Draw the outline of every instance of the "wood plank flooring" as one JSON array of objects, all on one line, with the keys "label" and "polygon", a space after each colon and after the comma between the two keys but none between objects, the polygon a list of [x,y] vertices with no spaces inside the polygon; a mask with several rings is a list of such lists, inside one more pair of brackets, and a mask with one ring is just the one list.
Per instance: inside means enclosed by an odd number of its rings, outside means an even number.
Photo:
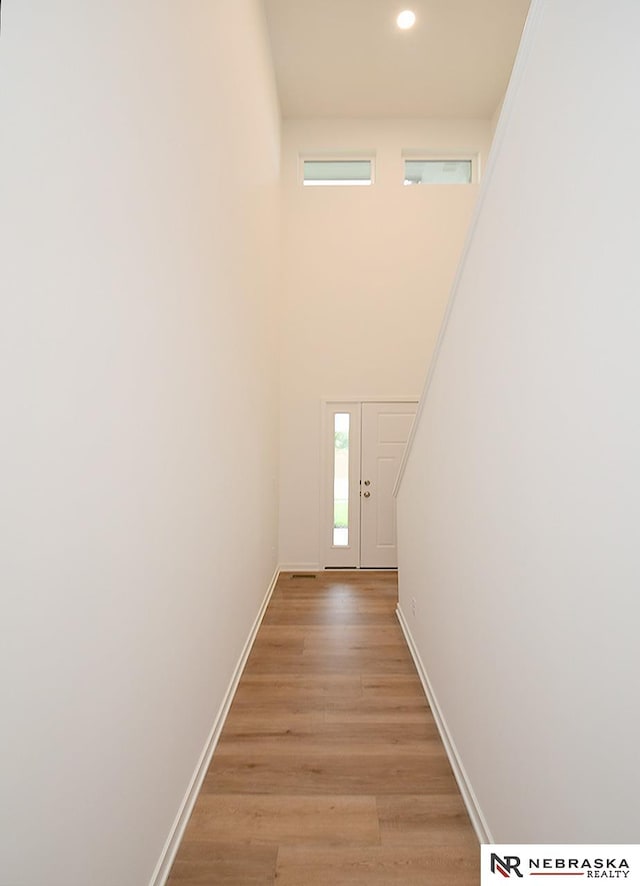
[{"label": "wood plank flooring", "polygon": [[303,579],[282,573],[260,629],[168,882],[169,886],[267,886],[344,886],[358,883],[370,886],[477,886],[479,879],[479,848],[395,614],[397,585],[395,572],[330,572]]}]

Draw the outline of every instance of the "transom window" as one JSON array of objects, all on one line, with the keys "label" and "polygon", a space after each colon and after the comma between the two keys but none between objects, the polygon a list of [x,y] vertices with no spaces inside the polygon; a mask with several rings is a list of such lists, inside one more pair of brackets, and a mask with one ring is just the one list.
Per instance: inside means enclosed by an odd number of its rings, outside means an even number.
[{"label": "transom window", "polygon": [[303,164],[303,186],[367,186],[373,183],[372,159],[343,160],[335,159],[310,160],[304,159]]},{"label": "transom window", "polygon": [[472,159],[404,159],[404,185],[435,184],[470,184],[472,180]]}]

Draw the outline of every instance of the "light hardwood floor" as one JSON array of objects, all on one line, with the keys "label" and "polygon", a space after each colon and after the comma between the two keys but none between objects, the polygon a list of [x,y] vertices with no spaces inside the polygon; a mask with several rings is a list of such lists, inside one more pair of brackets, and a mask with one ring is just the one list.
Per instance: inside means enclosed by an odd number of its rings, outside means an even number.
[{"label": "light hardwood floor", "polygon": [[476,886],[479,882],[479,848],[395,614],[397,585],[395,572],[330,572],[303,579],[282,573],[260,629],[170,876],[169,886],[209,886],[215,884],[298,886],[341,886],[355,883],[370,886]]}]

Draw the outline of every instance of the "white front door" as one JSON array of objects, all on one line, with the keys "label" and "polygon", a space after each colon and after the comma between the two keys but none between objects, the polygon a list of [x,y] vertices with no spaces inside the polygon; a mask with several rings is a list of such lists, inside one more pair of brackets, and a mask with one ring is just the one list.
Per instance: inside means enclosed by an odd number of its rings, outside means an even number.
[{"label": "white front door", "polygon": [[395,501],[393,490],[417,406],[416,402],[352,402],[326,402],[324,448],[327,463],[323,516],[323,547],[325,567],[395,568],[397,564]]},{"label": "white front door", "polygon": [[362,404],[361,423],[361,499],[360,534],[360,566],[364,568],[388,568],[397,567],[396,523],[396,504],[393,491],[417,407],[416,403],[384,403],[366,402]]}]

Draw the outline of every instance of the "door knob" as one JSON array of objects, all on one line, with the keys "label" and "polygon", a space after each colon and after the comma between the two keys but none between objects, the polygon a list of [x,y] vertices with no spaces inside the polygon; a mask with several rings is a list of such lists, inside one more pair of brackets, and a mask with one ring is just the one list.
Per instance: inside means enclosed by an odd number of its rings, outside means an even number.
[{"label": "door knob", "polygon": [[369,491],[365,491],[364,493],[364,497],[367,498],[369,498],[371,494]]}]

